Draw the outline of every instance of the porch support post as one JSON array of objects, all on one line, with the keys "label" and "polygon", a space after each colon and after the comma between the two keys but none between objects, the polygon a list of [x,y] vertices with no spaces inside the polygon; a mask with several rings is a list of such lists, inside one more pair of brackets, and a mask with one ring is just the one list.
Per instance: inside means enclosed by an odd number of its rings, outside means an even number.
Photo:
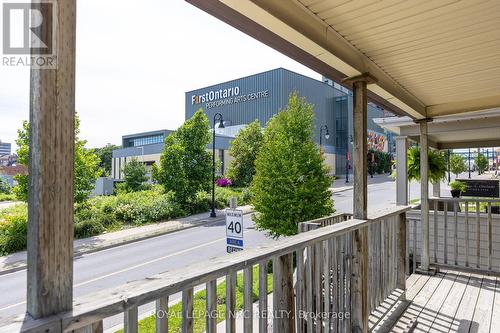
[{"label": "porch support post", "polygon": [[429,189],[428,170],[429,166],[428,159],[428,137],[427,133],[428,125],[426,120],[420,122],[420,172],[421,194],[421,212],[422,236],[421,271],[429,271]]},{"label": "porch support post", "polygon": [[[367,83],[375,83],[375,79],[366,73],[359,76],[346,79],[344,81],[352,83],[353,89],[353,161],[354,165],[353,178],[354,183],[353,190],[353,217],[356,219],[367,219],[367,168],[368,164],[367,157]],[[364,227],[355,231],[353,235],[352,248],[353,259],[352,263],[351,292],[351,322],[352,332],[368,332],[368,227]]]},{"label": "porch support post", "polygon": [[395,138],[396,142],[396,205],[408,205],[408,186],[407,165],[407,161],[408,139],[406,136],[399,136]]},{"label": "porch support post", "polygon": [[[57,59],[57,69],[31,69],[30,77],[30,131],[28,221],[27,250],[28,254],[27,277],[27,309],[29,314],[36,319],[72,309],[73,298],[73,193],[75,82],[75,50],[76,0],[58,0],[56,12],[49,7],[33,1],[32,6],[43,13],[43,22],[37,29],[37,33],[44,40],[49,40],[52,32],[55,39],[53,46]],[[57,20],[55,31],[52,30],[54,20]]]}]

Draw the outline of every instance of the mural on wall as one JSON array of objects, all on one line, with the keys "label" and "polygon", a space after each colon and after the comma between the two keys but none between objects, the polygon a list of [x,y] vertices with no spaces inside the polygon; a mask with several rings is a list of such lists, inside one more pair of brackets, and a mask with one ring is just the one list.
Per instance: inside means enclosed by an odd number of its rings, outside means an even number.
[{"label": "mural on wall", "polygon": [[373,150],[378,151],[382,151],[381,152],[386,150],[386,145],[387,139],[385,135],[377,133],[373,131],[368,131],[367,136],[368,146],[368,150],[372,149]]}]

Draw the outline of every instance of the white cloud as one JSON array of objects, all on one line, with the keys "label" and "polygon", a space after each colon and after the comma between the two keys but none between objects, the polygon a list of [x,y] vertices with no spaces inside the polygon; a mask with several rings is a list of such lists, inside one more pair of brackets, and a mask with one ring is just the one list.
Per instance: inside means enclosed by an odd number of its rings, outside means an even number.
[{"label": "white cloud", "polygon": [[[89,141],[89,146],[101,146],[109,142],[120,143],[123,134],[166,128],[176,129],[184,121],[184,92],[205,86],[279,67],[283,67],[320,79],[318,74],[181,0],[162,1],[158,0],[128,1],[108,0],[78,0],[77,24],[76,108],[81,116],[81,136]],[[29,72],[25,67],[8,68],[0,66],[0,139],[13,142],[22,120],[29,117]]]}]

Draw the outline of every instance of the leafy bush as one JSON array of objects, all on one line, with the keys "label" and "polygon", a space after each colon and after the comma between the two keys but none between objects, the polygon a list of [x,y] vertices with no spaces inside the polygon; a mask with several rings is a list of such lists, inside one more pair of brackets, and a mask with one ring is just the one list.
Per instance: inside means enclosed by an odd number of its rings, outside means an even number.
[{"label": "leafy bush", "polygon": [[[127,225],[138,225],[168,220],[188,215],[208,211],[211,206],[211,194],[205,191],[199,191],[189,203],[182,206],[175,201],[175,192],[164,193],[162,186],[153,186],[150,190],[137,192],[124,193],[114,196],[101,196],[92,198],[84,202],[75,205],[74,224],[74,238],[84,238],[98,235],[107,232],[121,229]],[[0,211],[0,254],[6,254],[25,249],[27,234],[27,204],[19,204]],[[216,207],[221,209],[227,206],[231,196],[237,196],[239,204],[248,204],[250,196],[248,189],[236,189],[225,187],[216,189]]]},{"label": "leafy bush", "polygon": [[9,194],[11,193],[11,189],[10,185],[4,178],[0,176],[0,194]]},{"label": "leafy bush", "polygon": [[0,202],[5,201],[13,201],[17,200],[17,198],[15,194],[8,194],[0,193]]},{"label": "leafy bush", "polygon": [[3,255],[25,249],[27,244],[27,204],[19,204],[0,211],[0,254]]}]

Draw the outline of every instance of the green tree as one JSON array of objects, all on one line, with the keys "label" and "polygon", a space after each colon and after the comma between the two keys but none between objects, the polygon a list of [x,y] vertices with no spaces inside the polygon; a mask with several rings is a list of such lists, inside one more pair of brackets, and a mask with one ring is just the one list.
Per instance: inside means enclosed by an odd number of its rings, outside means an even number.
[{"label": "green tree", "polygon": [[487,170],[489,164],[487,159],[484,154],[480,153],[478,153],[478,155],[476,159],[475,160],[475,166],[478,171],[478,172],[480,175],[484,173],[485,170]]},{"label": "green tree", "polygon": [[456,154],[451,155],[451,156],[449,160],[451,173],[455,174],[457,178],[460,173],[467,171],[467,167],[466,162],[463,156]]},{"label": "green tree", "polygon": [[263,142],[255,163],[256,172],[251,185],[252,202],[257,212],[255,221],[259,229],[268,231],[271,236],[276,237],[296,234],[298,222],[314,219],[330,214],[334,211],[330,190],[332,179],[328,174],[329,169],[324,162],[324,157],[313,140],[314,126],[314,117],[313,106],[295,93],[290,95],[288,107],[271,118],[263,134]]},{"label": "green tree", "polygon": [[208,119],[201,108],[190,119],[186,120],[184,124],[176,131],[170,134],[165,141],[165,145],[160,159],[160,163],[159,167],[154,167],[152,172],[155,181],[163,185],[166,192],[172,191],[175,192],[176,198],[181,204],[187,204],[195,198],[198,191],[209,191],[211,182],[211,154],[205,149],[210,140],[210,128]]},{"label": "green tree", "polygon": [[103,177],[108,177],[111,175],[112,157],[112,151],[121,148],[120,146],[114,145],[109,143],[105,146],[100,148],[94,148],[94,153],[99,157],[100,161],[99,166],[102,172],[101,175]]},{"label": "green tree", "polygon": [[123,169],[124,177],[126,186],[128,190],[133,192],[141,190],[143,188],[143,184],[148,180],[146,168],[144,164],[140,162],[135,158],[127,163]]},{"label": "green tree", "polygon": [[[85,201],[88,198],[94,187],[95,181],[99,176],[101,172],[99,168],[99,159],[92,149],[85,149],[86,141],[79,139],[80,129],[80,122],[78,116],[75,114],[75,145],[74,168],[74,199],[77,203]],[[17,153],[18,157],[17,163],[27,166],[29,163],[29,123],[23,120],[22,128],[18,130],[18,138],[15,140],[18,147]],[[14,177],[18,184],[14,188],[14,192],[20,201],[27,201],[28,195],[28,175],[18,175]]]},{"label": "green tree", "polygon": [[[428,175],[429,181],[434,184],[446,178],[446,160],[444,154],[440,152],[433,150],[428,150],[428,164],[429,162]],[[410,181],[414,180],[419,181],[420,179],[420,148],[416,146],[412,146],[408,151],[407,158],[408,156],[408,163],[407,167],[408,175],[408,180]]]},{"label": "green tree", "polygon": [[262,143],[262,131],[260,122],[256,120],[243,129],[242,129],[231,143],[230,150],[230,154],[233,158],[228,172],[228,176],[234,185],[239,186],[249,186],[255,173],[255,162],[257,155]]}]

